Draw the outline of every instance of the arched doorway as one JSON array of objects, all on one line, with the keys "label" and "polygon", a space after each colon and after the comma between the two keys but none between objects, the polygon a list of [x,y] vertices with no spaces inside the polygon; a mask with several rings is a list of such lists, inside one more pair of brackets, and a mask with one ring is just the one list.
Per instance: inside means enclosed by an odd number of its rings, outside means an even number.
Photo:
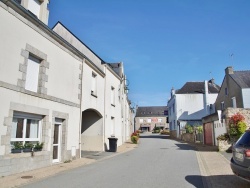
[{"label": "arched doorway", "polygon": [[84,151],[103,151],[103,118],[101,114],[97,111],[93,109],[88,109],[82,112],[82,117],[81,136],[81,150]]}]

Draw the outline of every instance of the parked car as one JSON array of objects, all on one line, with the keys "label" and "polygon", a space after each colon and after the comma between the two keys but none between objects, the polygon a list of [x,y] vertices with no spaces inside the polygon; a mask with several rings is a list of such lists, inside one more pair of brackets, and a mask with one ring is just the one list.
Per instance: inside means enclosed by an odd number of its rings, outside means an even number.
[{"label": "parked car", "polygon": [[231,159],[231,168],[234,174],[241,178],[246,179],[244,180],[250,181],[250,130],[247,130],[239,139],[233,146],[232,149],[233,155]]}]

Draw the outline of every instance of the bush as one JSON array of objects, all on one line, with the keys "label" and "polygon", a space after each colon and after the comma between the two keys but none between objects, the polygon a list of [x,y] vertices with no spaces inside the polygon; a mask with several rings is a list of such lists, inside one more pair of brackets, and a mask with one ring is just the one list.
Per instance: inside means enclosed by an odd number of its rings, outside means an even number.
[{"label": "bush", "polygon": [[218,136],[217,139],[218,140],[226,140],[224,141],[229,140],[229,134],[228,133],[224,133],[224,134]]},{"label": "bush", "polygon": [[132,143],[137,144],[139,139],[139,131],[135,131],[135,132],[131,134],[131,139]]},{"label": "bush", "polygon": [[131,136],[131,139],[132,143],[137,144],[137,143],[139,139],[139,137],[137,136]]},{"label": "bush", "polygon": [[244,116],[238,113],[234,115],[230,118],[229,123],[229,133],[231,137],[233,137],[237,139],[245,132],[246,128],[247,127],[245,122],[243,121],[245,120]]},{"label": "bush", "polygon": [[194,131],[193,127],[191,125],[187,125],[185,126],[186,132],[187,133],[191,133],[191,135]]}]

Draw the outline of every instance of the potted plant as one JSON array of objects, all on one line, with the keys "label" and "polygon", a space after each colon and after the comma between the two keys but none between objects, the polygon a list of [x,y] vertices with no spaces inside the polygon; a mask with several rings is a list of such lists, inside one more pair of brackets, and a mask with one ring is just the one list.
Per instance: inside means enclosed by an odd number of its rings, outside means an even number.
[{"label": "potted plant", "polygon": [[23,147],[23,152],[31,152],[33,147],[34,147],[32,143],[28,142],[26,142]]},{"label": "potted plant", "polygon": [[42,142],[43,143],[37,142],[34,146],[34,151],[42,151],[44,143]]},{"label": "potted plant", "polygon": [[13,148],[11,149],[11,153],[21,153],[23,148],[23,146],[22,142],[14,142],[13,144]]}]

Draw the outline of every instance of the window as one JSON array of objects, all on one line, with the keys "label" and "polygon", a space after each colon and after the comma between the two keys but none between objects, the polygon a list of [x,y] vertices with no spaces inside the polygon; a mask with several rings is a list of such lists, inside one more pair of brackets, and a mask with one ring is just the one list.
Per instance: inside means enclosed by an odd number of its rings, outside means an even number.
[{"label": "window", "polygon": [[143,119],[139,119],[139,122],[142,123],[143,123]]},{"label": "window", "polygon": [[97,90],[96,92],[97,88],[97,82],[96,84],[97,80],[96,82],[97,78],[97,75],[94,73],[92,73],[92,80],[91,93],[92,95],[97,96]]},{"label": "window", "polygon": [[111,131],[112,135],[115,135],[115,118],[113,117],[111,117]]},{"label": "window", "polygon": [[224,102],[221,102],[221,110],[224,110],[225,106],[224,107]]},{"label": "window", "polygon": [[41,122],[42,116],[25,114],[18,113],[14,113],[14,116],[12,121],[11,140],[11,144],[13,144],[15,142],[22,142],[22,144],[26,144],[24,143],[27,142],[35,143],[40,141],[41,129]]},{"label": "window", "polygon": [[147,119],[147,122],[150,123],[151,123],[151,119]]},{"label": "window", "polygon": [[162,119],[158,118],[158,123],[162,123]]},{"label": "window", "polygon": [[111,87],[111,105],[113,105],[114,107],[115,103],[115,88],[113,87]]},{"label": "window", "polygon": [[40,63],[41,62],[40,60],[36,58],[31,55],[30,54],[28,60],[27,64],[26,81],[25,85],[25,89],[35,92],[37,92],[38,86],[39,73]]},{"label": "window", "polygon": [[232,106],[233,108],[237,108],[236,101],[236,97],[233,97],[232,100]]},{"label": "window", "polygon": [[225,88],[225,95],[228,95],[228,88]]},{"label": "window", "polygon": [[173,115],[175,112],[175,104],[173,104],[172,111],[173,109]]},{"label": "window", "polygon": [[37,0],[28,0],[28,10],[30,10],[33,14],[37,16],[38,19],[40,16],[39,17],[40,13],[40,2]]}]

